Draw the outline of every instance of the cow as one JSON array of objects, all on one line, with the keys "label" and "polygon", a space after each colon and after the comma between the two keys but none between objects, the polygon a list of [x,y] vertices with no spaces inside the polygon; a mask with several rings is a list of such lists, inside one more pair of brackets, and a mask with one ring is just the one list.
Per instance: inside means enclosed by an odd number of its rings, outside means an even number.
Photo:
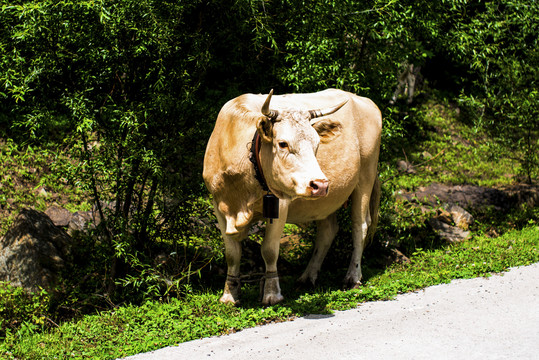
[{"label": "cow", "polygon": [[315,283],[324,258],[338,230],[336,211],[350,199],[353,243],[353,254],[344,282],[354,287],[361,285],[361,258],[366,243],[372,238],[378,219],[380,188],[377,171],[382,123],[380,109],[369,99],[336,89],[328,89],[317,93],[273,95],[273,90],[267,95],[244,94],[227,102],[219,113],[205,152],[203,172],[204,181],[212,197],[215,212],[225,245],[225,254],[228,270],[221,302],[239,304],[240,278],[241,242],[247,235],[251,223],[269,216],[260,250],[266,266],[262,299],[263,305],[271,305],[283,301],[277,269],[280,240],[285,223],[300,223],[317,222],[317,232],[313,255],[299,281]]}]

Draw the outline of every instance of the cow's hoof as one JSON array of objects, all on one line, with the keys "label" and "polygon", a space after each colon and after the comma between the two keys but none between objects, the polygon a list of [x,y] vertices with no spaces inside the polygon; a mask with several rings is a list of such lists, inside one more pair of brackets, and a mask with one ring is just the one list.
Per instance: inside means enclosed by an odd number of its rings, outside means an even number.
[{"label": "cow's hoof", "polygon": [[276,272],[267,272],[263,279],[263,282],[261,283],[262,297],[261,301],[263,305],[267,306],[276,304],[283,301],[284,297],[281,295],[281,291],[279,283],[279,278]]},{"label": "cow's hoof", "polygon": [[362,284],[361,279],[355,280],[355,279],[351,277],[347,277],[344,281],[344,287],[348,289],[358,289],[362,287]]},{"label": "cow's hoof", "polygon": [[240,301],[235,299],[233,295],[229,293],[224,293],[226,294],[223,294],[219,301],[222,303],[227,304],[231,304],[236,305],[236,306],[240,304]]},{"label": "cow's hoof", "polygon": [[317,276],[315,275],[309,275],[311,274],[304,273],[297,281],[298,285],[305,288],[310,287],[314,287],[316,282]]},{"label": "cow's hoof", "polygon": [[265,295],[262,300],[262,304],[265,306],[269,306],[274,305],[283,301],[284,299],[284,297],[279,293],[277,294]]},{"label": "cow's hoof", "polygon": [[238,305],[241,291],[241,282],[239,276],[234,276],[228,275],[226,280],[224,289],[222,297],[220,298],[220,302],[228,304],[229,303],[233,304]]}]

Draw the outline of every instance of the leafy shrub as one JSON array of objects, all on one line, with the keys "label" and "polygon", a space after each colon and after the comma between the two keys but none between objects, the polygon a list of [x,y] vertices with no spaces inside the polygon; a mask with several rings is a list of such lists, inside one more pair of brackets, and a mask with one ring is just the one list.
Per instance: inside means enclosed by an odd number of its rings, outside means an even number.
[{"label": "leafy shrub", "polygon": [[48,293],[44,290],[38,293],[29,294],[19,287],[15,287],[6,282],[0,282],[0,340],[4,339],[7,333],[14,331],[31,332],[42,327],[46,322],[50,299]]},{"label": "leafy shrub", "polygon": [[496,141],[503,144],[521,164],[521,172],[530,183],[537,178],[539,166],[539,158],[536,150],[539,144],[539,131],[537,125],[539,110],[538,82],[539,76],[539,41],[537,36],[539,25],[535,20],[539,15],[539,3],[532,1],[521,1],[505,0],[484,2],[474,1],[466,4],[456,4],[453,14],[460,24],[441,37],[440,42],[445,45],[450,57],[456,61],[468,64],[468,77],[462,77],[460,83],[471,89],[460,94],[461,103],[469,109],[469,113],[478,126],[487,130]]}]

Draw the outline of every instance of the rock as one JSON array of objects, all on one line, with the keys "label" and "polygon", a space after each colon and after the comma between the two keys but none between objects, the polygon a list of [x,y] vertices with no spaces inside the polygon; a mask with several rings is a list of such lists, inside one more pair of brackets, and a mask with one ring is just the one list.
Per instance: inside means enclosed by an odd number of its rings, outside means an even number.
[{"label": "rock", "polygon": [[474,220],[473,216],[463,208],[457,205],[453,204],[449,204],[445,206],[447,210],[451,215],[452,219],[456,226],[464,230],[468,230],[471,225],[473,224]]},{"label": "rock", "polygon": [[438,213],[438,215],[434,218],[442,222],[447,224],[452,225],[453,219],[453,218],[450,212],[442,208],[437,211]]},{"label": "rock", "polygon": [[40,187],[38,190],[37,196],[38,195],[40,197],[46,197],[44,198],[48,197],[48,193],[45,189],[44,187]]},{"label": "rock", "polygon": [[99,223],[99,216],[97,215],[97,211],[79,211],[72,213],[66,209],[55,205],[53,205],[46,210],[45,213],[52,221],[56,226],[63,227],[68,227],[67,231],[70,236],[79,231],[84,231],[90,227]]},{"label": "rock", "polygon": [[456,204],[466,209],[479,209],[488,206],[492,206],[498,209],[506,209],[513,205],[511,199],[509,192],[497,189],[479,186],[467,185],[449,186],[437,183],[433,183],[426,187],[420,187],[416,192],[398,194],[398,198],[409,201],[416,201],[420,203],[436,206],[445,203]]},{"label": "rock", "polygon": [[98,219],[94,219],[94,212],[90,211],[76,211],[72,216],[69,222],[68,227],[68,231],[67,229],[69,235],[73,236],[73,234],[77,232],[84,231],[90,226],[89,223],[95,225],[99,222]]},{"label": "rock", "polygon": [[49,290],[53,287],[58,275],[71,251],[72,242],[70,237],[61,229],[56,226],[45,213],[24,208],[4,237],[0,239],[0,281],[6,281],[23,288],[29,292],[35,292],[43,288]]},{"label": "rock", "polygon": [[466,208],[477,208],[477,209],[489,206],[499,209],[507,209],[512,205],[509,200],[509,196],[504,192],[498,189],[479,186],[467,185],[462,185],[458,186],[454,186],[448,194],[451,200],[450,202]]},{"label": "rock", "polygon": [[[438,206],[445,203],[450,204],[457,205],[463,210],[481,210],[488,206],[498,210],[505,210],[526,204],[530,207],[538,206],[539,200],[539,185],[533,184],[522,184],[514,185],[499,189],[480,186],[468,185],[449,186],[437,183],[433,183],[426,187],[420,187],[414,192],[404,192],[400,191],[396,194],[396,198],[400,200],[429,205],[432,206]],[[466,221],[471,224],[473,218],[468,213]],[[455,222],[460,223],[457,219]]]},{"label": "rock", "polygon": [[399,160],[397,163],[397,168],[399,172],[408,173],[408,174],[412,174],[416,173],[416,170],[414,169],[412,164],[404,160]]},{"label": "rock", "polygon": [[423,151],[422,154],[423,158],[426,159],[431,159],[432,157],[432,155],[427,151]]},{"label": "rock", "polygon": [[73,215],[70,211],[64,208],[54,205],[46,209],[45,213],[52,221],[56,226],[63,227],[67,227],[73,216]]},{"label": "rock", "polygon": [[524,204],[531,208],[539,205],[539,184],[519,184],[517,185],[509,186],[503,189],[504,192],[508,194],[515,204],[516,206],[520,206]]},{"label": "rock", "polygon": [[409,258],[396,248],[392,248],[394,249],[390,249],[390,257],[391,263],[404,264],[408,264],[412,261]]},{"label": "rock", "polygon": [[470,238],[471,235],[470,231],[465,231],[458,227],[447,224],[434,218],[429,220],[429,223],[437,234],[441,238],[447,242],[452,243],[464,241]]}]

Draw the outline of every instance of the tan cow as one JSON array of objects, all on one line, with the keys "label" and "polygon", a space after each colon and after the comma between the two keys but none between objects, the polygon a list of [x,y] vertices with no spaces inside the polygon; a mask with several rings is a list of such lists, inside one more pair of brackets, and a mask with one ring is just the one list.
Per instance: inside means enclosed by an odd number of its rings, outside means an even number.
[{"label": "tan cow", "polygon": [[[242,95],[226,103],[219,114],[205,153],[203,176],[207,187],[213,196],[214,208],[224,240],[228,270],[222,302],[238,303],[240,291],[240,277],[241,241],[247,236],[249,225],[263,217],[263,196],[270,194],[278,197],[278,202],[272,195],[267,200],[268,216],[274,216],[267,224],[261,251],[266,265],[263,304],[275,304],[282,300],[277,272],[277,262],[281,234],[285,224],[317,221],[317,236],[313,255],[300,281],[315,282],[323,260],[338,230],[336,212],[350,197],[354,249],[345,282],[353,286],[359,285],[362,277],[361,258],[365,245],[373,234],[378,220],[379,186],[377,171],[382,121],[380,111],[371,100],[335,88],[309,94],[293,94],[278,96],[248,94]],[[279,214],[270,215],[278,209]]]}]

